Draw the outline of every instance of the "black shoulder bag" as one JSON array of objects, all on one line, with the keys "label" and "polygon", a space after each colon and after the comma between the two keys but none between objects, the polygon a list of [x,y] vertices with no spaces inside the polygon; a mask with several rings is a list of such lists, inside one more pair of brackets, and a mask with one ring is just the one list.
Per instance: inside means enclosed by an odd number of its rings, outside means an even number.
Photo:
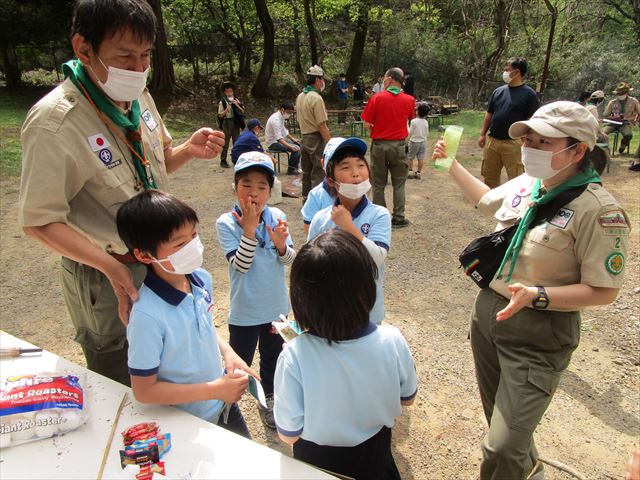
[{"label": "black shoulder bag", "polygon": [[[505,229],[474,239],[459,255],[459,261],[466,274],[481,288],[487,288],[493,279],[503,259],[507,249],[519,225],[520,218],[515,224]],[[551,220],[558,210],[577,197],[586,189],[587,185],[573,188],[561,193],[550,202],[539,206],[535,217],[528,229],[547,221]]]}]

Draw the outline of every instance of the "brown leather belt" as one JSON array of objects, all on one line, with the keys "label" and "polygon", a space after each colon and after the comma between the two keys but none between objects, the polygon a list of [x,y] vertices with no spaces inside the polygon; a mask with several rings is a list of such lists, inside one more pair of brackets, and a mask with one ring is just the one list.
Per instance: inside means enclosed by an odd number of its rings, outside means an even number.
[{"label": "brown leather belt", "polygon": [[109,252],[109,254],[121,263],[128,265],[138,263],[138,261],[132,253],[122,254],[112,253],[114,252]]}]

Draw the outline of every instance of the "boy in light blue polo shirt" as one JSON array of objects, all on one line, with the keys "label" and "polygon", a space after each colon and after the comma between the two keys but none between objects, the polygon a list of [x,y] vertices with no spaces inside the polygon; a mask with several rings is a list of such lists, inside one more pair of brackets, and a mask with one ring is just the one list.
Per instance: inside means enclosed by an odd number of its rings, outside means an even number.
[{"label": "boy in light blue polo shirt", "polygon": [[277,358],[282,348],[282,339],[272,326],[270,322],[278,320],[280,315],[287,315],[289,311],[289,302],[285,279],[285,265],[290,265],[295,257],[286,217],[279,209],[267,206],[275,175],[271,158],[262,152],[249,152],[241,154],[234,168],[234,182],[237,201],[230,213],[221,214],[216,223],[219,243],[229,263],[228,268],[230,283],[230,306],[228,318],[230,337],[229,344],[247,364],[251,365],[257,345],[260,353],[260,374],[268,408],[258,405],[260,415],[263,422],[269,428],[275,429],[273,417],[273,378]]},{"label": "boy in light blue polo shirt", "polygon": [[374,323],[379,325],[385,317],[383,284],[384,264],[391,243],[391,216],[386,208],[370,202],[366,195],[370,188],[370,170],[365,158],[367,144],[358,137],[333,139],[329,141],[323,158],[327,174],[326,181],[332,191],[336,192],[337,197],[334,204],[318,212],[312,220],[308,235],[309,241],[324,231],[337,227],[351,233],[363,243],[373,258],[378,268],[378,276],[376,280],[377,298],[369,319]]},{"label": "boy in light blue polo shirt", "polygon": [[[217,337],[211,314],[212,303],[212,280],[208,272],[201,268],[203,247],[197,234],[198,217],[194,210],[173,196],[156,190],[151,190],[140,193],[123,204],[116,215],[119,235],[137,260],[148,266],[148,273],[139,292],[139,298],[133,305],[127,330],[129,371],[134,395],[139,402],[172,405],[248,438],[250,433],[236,403],[247,388],[248,376],[235,371],[238,369],[257,376],[226,342]],[[228,418],[218,421],[226,402],[232,404]],[[223,359],[227,370],[232,373],[224,374]]]},{"label": "boy in light blue polo shirt", "polygon": [[377,268],[366,248],[356,237],[342,230],[333,229],[320,235],[302,247],[293,264],[290,281],[292,307],[295,318],[303,332],[288,343],[278,359],[275,380],[275,417],[279,438],[292,445],[295,458],[327,470],[358,479],[400,479],[391,451],[391,430],[404,405],[412,405],[417,391],[417,379],[414,362],[406,341],[398,329],[389,325],[375,325],[369,321],[369,313],[375,302]]}]

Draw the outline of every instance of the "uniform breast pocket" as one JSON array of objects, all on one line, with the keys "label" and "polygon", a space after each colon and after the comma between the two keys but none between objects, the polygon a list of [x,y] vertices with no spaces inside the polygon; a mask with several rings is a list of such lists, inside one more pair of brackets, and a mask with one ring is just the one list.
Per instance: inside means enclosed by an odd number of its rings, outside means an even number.
[{"label": "uniform breast pocket", "polygon": [[571,242],[570,236],[565,233],[553,228],[536,228],[531,231],[529,238],[530,241],[539,246],[543,246],[557,252],[560,252],[567,249]]},{"label": "uniform breast pocket", "polygon": [[133,174],[126,164],[120,159],[121,163],[114,167],[102,170],[94,177],[90,188],[92,196],[102,205],[108,208],[114,205],[118,205],[132,196],[135,192],[135,188]]}]

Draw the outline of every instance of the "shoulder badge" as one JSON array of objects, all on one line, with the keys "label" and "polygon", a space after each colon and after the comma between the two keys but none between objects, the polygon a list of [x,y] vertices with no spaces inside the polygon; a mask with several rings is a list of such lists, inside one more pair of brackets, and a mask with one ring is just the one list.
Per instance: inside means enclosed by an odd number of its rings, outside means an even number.
[{"label": "shoulder badge", "polygon": [[608,272],[614,275],[618,275],[624,271],[625,258],[623,254],[619,252],[613,252],[606,258],[605,262],[605,266]]}]

